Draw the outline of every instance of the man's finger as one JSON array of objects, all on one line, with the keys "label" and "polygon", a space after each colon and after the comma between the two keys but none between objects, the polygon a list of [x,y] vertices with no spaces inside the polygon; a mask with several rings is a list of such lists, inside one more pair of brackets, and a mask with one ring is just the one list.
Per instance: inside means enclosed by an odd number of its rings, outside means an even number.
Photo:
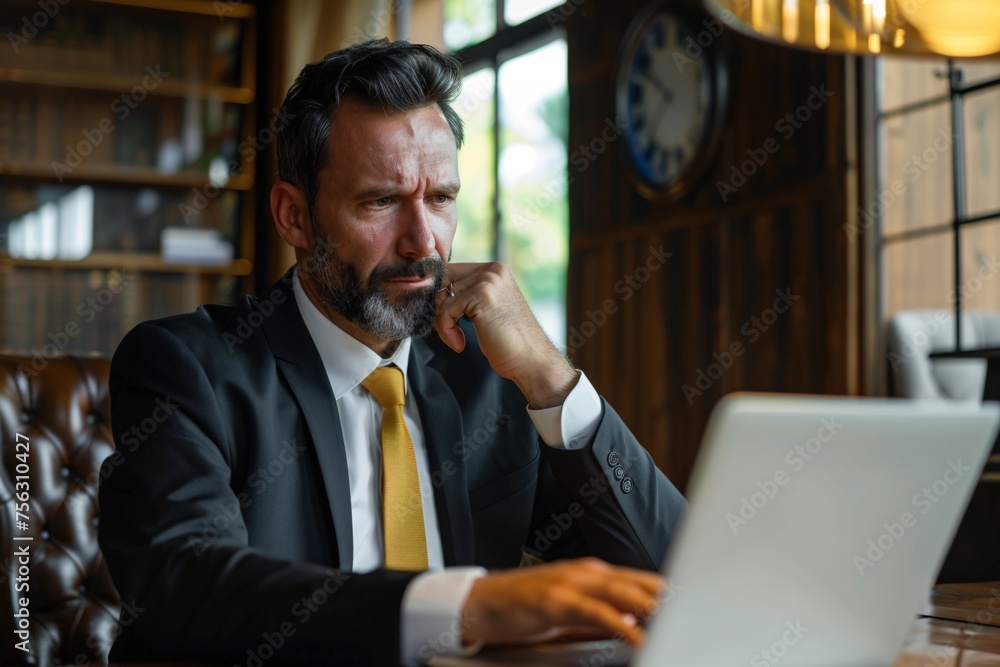
[{"label": "man's finger", "polygon": [[584,568],[583,572],[592,572],[597,575],[593,580],[605,582],[610,576],[619,581],[626,581],[640,587],[651,594],[658,595],[666,588],[667,583],[664,577],[658,573],[634,569],[629,567],[615,566],[591,557],[570,561],[577,566]]},{"label": "man's finger", "polygon": [[458,319],[463,314],[464,309],[457,306],[456,301],[457,297],[451,297],[446,291],[438,293],[436,301],[436,312],[434,322],[434,327],[443,342],[456,352],[462,352],[465,347],[466,341],[464,332],[458,326]]},{"label": "man's finger", "polygon": [[468,263],[456,262],[447,264],[447,268],[442,285],[446,285],[450,282],[455,283],[476,273],[483,268],[484,263]]},{"label": "man's finger", "polygon": [[612,605],[620,611],[642,619],[648,618],[658,607],[658,601],[655,593],[652,594],[640,586],[628,581],[620,580],[612,580],[604,585],[587,591],[590,596],[599,598]]},{"label": "man's finger", "polygon": [[613,635],[619,635],[632,645],[637,646],[643,642],[643,631],[628,614],[624,614],[613,606],[601,600],[591,597],[582,595],[573,599],[572,603],[563,612],[563,623],[575,625],[589,625],[599,628],[603,628]]},{"label": "man's finger", "polygon": [[617,579],[627,581],[641,587],[652,595],[661,595],[668,587],[666,579],[658,573],[639,570],[626,567],[611,566],[614,575]]}]

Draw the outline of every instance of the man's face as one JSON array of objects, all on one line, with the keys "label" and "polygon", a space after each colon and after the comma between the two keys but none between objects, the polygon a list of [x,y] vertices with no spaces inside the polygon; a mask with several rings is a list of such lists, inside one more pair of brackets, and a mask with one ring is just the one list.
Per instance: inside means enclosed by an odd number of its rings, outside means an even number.
[{"label": "man's face", "polygon": [[407,113],[387,112],[347,98],[334,113],[330,131],[329,164],[317,177],[317,195],[312,226],[312,260],[304,262],[316,294],[336,323],[380,342],[397,341],[412,335],[420,336],[429,333],[435,314],[435,294],[440,288],[457,222],[455,199],[459,188],[456,141],[437,104]]}]

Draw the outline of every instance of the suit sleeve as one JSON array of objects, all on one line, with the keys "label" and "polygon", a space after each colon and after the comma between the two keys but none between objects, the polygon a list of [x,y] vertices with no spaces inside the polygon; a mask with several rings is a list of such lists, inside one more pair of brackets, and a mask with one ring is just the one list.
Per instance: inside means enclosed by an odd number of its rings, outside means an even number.
[{"label": "suit sleeve", "polygon": [[230,486],[233,451],[240,443],[231,443],[212,386],[195,354],[172,333],[155,325],[142,325],[127,336],[113,359],[111,374],[112,423],[117,450],[101,467],[99,543],[126,608],[121,633],[112,652],[113,660],[211,660],[243,665],[274,656],[306,663],[341,664],[399,664],[399,611],[405,588],[415,574],[383,571],[357,575],[314,564],[280,560],[249,547],[238,498]]},{"label": "suit sleeve", "polygon": [[655,465],[652,459],[608,403],[601,399],[603,413],[593,438],[587,446],[570,450],[541,445],[545,459],[565,504],[560,511],[547,516],[535,534],[545,536],[549,522],[572,519],[579,530],[565,532],[569,542],[575,539],[582,553],[598,557],[615,564],[656,571],[662,566],[671,539],[686,508],[686,502],[679,492]]}]

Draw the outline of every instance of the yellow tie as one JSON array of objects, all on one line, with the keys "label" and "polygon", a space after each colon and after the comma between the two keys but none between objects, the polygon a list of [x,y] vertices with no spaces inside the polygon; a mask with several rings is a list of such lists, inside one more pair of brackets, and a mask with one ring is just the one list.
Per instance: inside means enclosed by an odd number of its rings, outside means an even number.
[{"label": "yellow tie", "polygon": [[383,467],[382,481],[383,501],[383,528],[385,551],[385,568],[395,570],[426,570],[428,566],[422,503],[413,444],[403,417],[404,393],[404,378],[401,370],[393,365],[376,368],[361,384],[374,395],[383,408],[381,432]]}]

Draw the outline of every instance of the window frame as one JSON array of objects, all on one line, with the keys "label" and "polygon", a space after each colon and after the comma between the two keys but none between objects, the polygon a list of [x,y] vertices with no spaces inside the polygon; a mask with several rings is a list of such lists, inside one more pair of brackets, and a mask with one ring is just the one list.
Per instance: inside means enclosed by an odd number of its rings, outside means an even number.
[{"label": "window frame", "polygon": [[887,186],[887,143],[886,122],[943,103],[948,103],[953,141],[948,149],[951,157],[952,213],[950,221],[909,230],[887,233],[884,213],[875,216],[874,234],[862,235],[863,293],[867,296],[865,318],[876,325],[862,332],[865,348],[875,351],[866,357],[874,361],[865,371],[865,383],[875,394],[888,394],[888,372],[884,362],[887,345],[886,325],[888,320],[887,301],[886,251],[892,245],[945,233],[951,234],[953,258],[953,278],[956,349],[961,350],[961,312],[963,308],[962,271],[962,230],[972,225],[1000,221],[1000,209],[970,216],[967,212],[966,143],[968,137],[965,131],[965,103],[968,95],[992,89],[1000,90],[1000,75],[970,84],[963,84],[961,63],[947,58],[945,77],[948,81],[948,92],[911,102],[892,109],[883,109],[885,72],[884,57],[864,59],[862,66],[862,162],[866,175],[862,182],[862,201],[866,204],[876,201],[876,195],[885,191]]},{"label": "window frame", "polygon": [[492,259],[497,260],[501,257],[503,212],[500,203],[501,195],[500,186],[501,129],[502,125],[499,71],[502,65],[508,61],[535,50],[561,38],[565,39],[565,30],[553,23],[550,17],[551,12],[558,11],[559,5],[513,26],[507,24],[504,19],[505,0],[496,0],[496,32],[485,40],[465,46],[450,53],[462,63],[464,77],[486,68],[494,70],[492,103],[493,119],[492,145],[493,155],[492,176],[494,185],[491,205],[493,233]]}]

